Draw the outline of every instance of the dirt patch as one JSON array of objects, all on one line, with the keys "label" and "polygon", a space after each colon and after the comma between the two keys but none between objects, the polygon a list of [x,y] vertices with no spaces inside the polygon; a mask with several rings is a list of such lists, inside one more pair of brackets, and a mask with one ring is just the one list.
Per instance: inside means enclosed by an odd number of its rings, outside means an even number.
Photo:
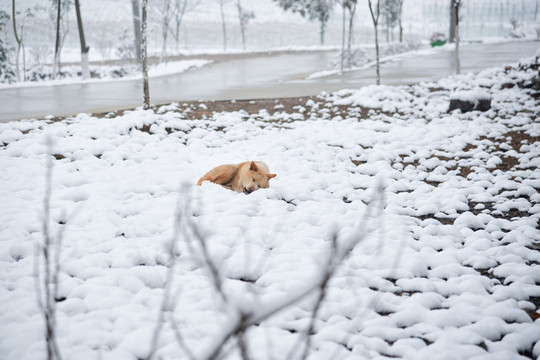
[{"label": "dirt patch", "polygon": [[243,111],[249,114],[258,114],[261,112],[267,112],[271,115],[282,112],[289,113],[301,113],[306,111],[306,103],[310,100],[318,101],[313,97],[300,97],[298,98],[261,99],[255,100],[225,101],[208,101],[204,102],[196,101],[184,102],[180,105],[181,109],[192,109],[187,114],[190,119],[199,119],[204,116],[211,117],[212,113],[229,112],[234,112]]}]

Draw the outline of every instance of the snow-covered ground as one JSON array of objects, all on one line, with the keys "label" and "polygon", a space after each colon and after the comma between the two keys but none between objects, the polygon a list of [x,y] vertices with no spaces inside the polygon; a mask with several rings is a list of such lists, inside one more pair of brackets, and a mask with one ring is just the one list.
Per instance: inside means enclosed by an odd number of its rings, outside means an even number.
[{"label": "snow-covered ground", "polygon": [[[68,84],[110,81],[132,80],[143,77],[140,70],[136,65],[129,66],[113,65],[91,65],[90,69],[92,76],[90,79],[82,79],[80,71],[80,66],[66,66],[62,67],[62,78],[56,80],[44,79],[32,81],[9,83],[0,83],[0,89],[5,88],[14,88],[40,86],[67,85]],[[199,59],[187,60],[164,62],[157,64],[149,65],[149,77],[165,76],[174,74],[178,74],[194,68],[204,66],[212,62],[211,60]],[[39,73],[49,75],[51,71],[42,71]]]},{"label": "snow-covered ground", "polygon": [[[149,111],[137,110],[100,118],[84,114],[58,122],[35,120],[0,124],[0,348],[3,359],[41,359],[45,358],[44,323],[37,306],[34,276],[35,246],[43,241],[44,198],[47,163],[53,161],[49,229],[54,238],[62,231],[57,309],[58,344],[64,359],[141,359],[147,357],[166,287],[171,295],[155,358],[172,359],[187,358],[172,330],[179,329],[185,343],[199,359],[240,319],[237,309],[243,309],[247,315],[265,310],[304,289],[327,263],[334,234],[338,245],[365,234],[331,280],[313,326],[309,359],[363,359],[396,357],[412,359],[511,359],[540,357],[540,268],[539,235],[540,201],[540,129],[536,59],[527,59],[509,69],[498,68],[407,87],[372,86],[306,99],[289,111],[276,99],[273,106],[257,112],[212,112],[212,103],[173,104]],[[291,359],[290,349],[303,349],[297,342],[309,325],[318,292],[246,330],[244,340],[250,357],[256,359]],[[269,187],[246,196],[210,183],[193,186],[199,177],[218,164],[251,160],[264,160],[277,175]],[[217,294],[200,255],[199,242],[183,226],[176,244],[174,276],[167,278],[168,248],[174,233],[175,211],[180,203],[182,223],[196,224],[217,267],[227,302]],[[492,109],[486,112],[448,113],[449,98],[456,92],[480,89],[492,97]],[[225,358],[241,358],[237,350],[230,350]],[[372,211],[366,222],[361,221],[368,207]],[[377,200],[381,183],[384,204]]]}]

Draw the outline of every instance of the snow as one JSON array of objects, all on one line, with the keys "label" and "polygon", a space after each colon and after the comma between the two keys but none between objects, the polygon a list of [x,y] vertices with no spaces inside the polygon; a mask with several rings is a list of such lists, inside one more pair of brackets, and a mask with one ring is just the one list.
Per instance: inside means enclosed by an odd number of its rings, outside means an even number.
[{"label": "snow", "polygon": [[[174,298],[166,313],[181,330],[185,342],[198,357],[211,350],[225,330],[240,320],[236,308],[259,316],[308,289],[327,263],[334,233],[341,247],[363,238],[331,279],[315,325],[309,359],[402,357],[406,358],[509,359],[524,354],[539,357],[540,325],[536,300],[540,295],[538,238],[540,173],[538,169],[540,124],[535,120],[540,108],[531,89],[501,86],[507,83],[530,82],[537,73],[514,64],[512,70],[497,68],[413,86],[369,86],[306,99],[300,112],[286,113],[278,106],[252,115],[245,111],[213,113],[205,118],[190,119],[193,108],[212,109],[210,102],[190,105],[172,104],[146,111],[140,109],[106,117],[83,114],[61,121],[33,120],[0,124],[0,304],[0,348],[7,359],[42,359],[45,355],[43,321],[37,306],[33,275],[35,244],[42,241],[43,200],[47,160],[54,160],[50,214],[52,236],[63,230],[57,311],[59,346],[65,359],[130,359],[147,357],[165,289],[169,287]],[[244,336],[252,358],[286,358],[308,325],[315,300],[313,294],[253,326]],[[212,166],[251,159],[265,161],[277,175],[268,188],[244,196],[211,183],[192,186]],[[167,281],[168,247],[174,235],[175,211],[180,202],[183,221],[189,220],[199,228],[218,270],[228,304],[216,293],[201,260],[197,240],[183,222],[176,245],[174,279]],[[448,114],[448,103],[455,92],[480,89],[492,98],[492,111]],[[169,321],[163,327],[155,358],[171,359],[184,358]],[[509,132],[523,132],[525,140],[518,146],[511,142]],[[498,169],[506,157],[516,158],[516,164],[505,171]],[[373,201],[381,184],[384,188],[384,203]],[[361,108],[369,108],[367,118],[363,118]],[[226,358],[240,358],[234,350]],[[534,58],[519,62],[530,65]]]},{"label": "snow", "polygon": [[[242,0],[242,6],[256,16],[247,25],[247,52],[276,51],[306,49],[340,49],[342,33],[342,14],[339,5],[335,6],[326,24],[325,45],[319,44],[319,23],[304,18],[298,14],[282,10],[274,0]],[[81,3],[81,12],[85,30],[86,42],[90,49],[88,56],[96,71],[106,78],[116,77],[132,64],[133,52],[132,11],[130,2],[116,0],[95,0]],[[241,40],[236,2],[227,0],[224,4],[224,15],[227,37],[227,50],[223,47],[221,15],[219,2],[214,0],[201,0],[195,8],[184,15],[178,38],[174,39],[171,19],[171,32],[167,42],[166,55],[172,56],[235,53],[243,53]],[[460,36],[463,42],[489,42],[506,41],[510,39],[538,39],[537,11],[538,7],[535,0],[522,0],[519,5],[503,0],[477,0],[462,4],[461,11],[464,20],[460,23]],[[26,76],[33,80],[50,76],[51,69],[42,65],[52,63],[55,26],[51,18],[54,9],[37,0],[20,0],[17,5],[19,25],[24,25],[19,35],[24,38],[23,56],[25,60]],[[407,1],[403,9],[403,37],[407,43],[397,43],[399,27],[395,26],[388,33],[381,28],[382,61],[387,61],[386,57],[407,50],[415,50],[420,43],[427,44],[433,33],[447,32],[449,17],[447,0]],[[359,68],[372,65],[373,55],[369,59],[364,56],[366,47],[373,47],[373,28],[368,7],[365,3],[357,7],[352,44],[354,53],[353,64]],[[74,6],[70,6],[62,24],[64,34],[61,58],[63,63],[79,64],[81,56]],[[165,7],[163,1],[149,5],[149,56],[161,57],[163,38],[162,24]],[[0,36],[9,48],[8,61],[14,70],[16,44],[12,26],[5,26]],[[120,64],[111,70],[112,74],[104,74],[105,69],[96,70],[95,63],[112,60]],[[74,78],[80,67],[62,65],[61,71],[71,73]],[[11,3],[3,0],[0,4],[0,11],[11,14]],[[337,70],[329,70],[310,76],[314,78],[337,74]],[[14,82],[14,78],[4,80]]]},{"label": "snow", "polygon": [[[460,5],[463,19],[460,23],[461,39],[474,40],[481,38],[501,38],[511,36],[536,38],[536,2],[532,0],[523,0],[516,4],[502,0],[478,0]],[[281,9],[273,0],[244,0],[240,3],[246,10],[254,12],[255,16],[247,25],[247,45],[249,49],[263,49],[292,46],[310,46],[319,44],[319,24],[315,21],[311,22],[297,14]],[[130,2],[116,0],[92,0],[80,4],[87,42],[90,47],[90,61],[96,61],[118,57],[116,50],[132,40],[132,11]],[[205,49],[223,49],[221,19],[219,4],[216,0],[203,0],[194,10],[185,14],[178,45],[170,34],[168,53]],[[417,1],[404,2],[403,15],[404,39],[427,41],[434,32],[448,32],[448,0]],[[54,23],[49,20],[49,8],[35,8],[43,2],[37,0],[22,0],[16,5],[22,14],[28,8],[33,9],[34,16],[25,19],[25,42],[32,56],[53,56],[44,50],[43,44],[54,45]],[[149,39],[150,53],[159,55],[162,41],[161,25],[164,6],[161,2],[149,5]],[[235,1],[227,1],[224,6],[228,51],[242,48],[238,20],[238,13]],[[373,40],[373,28],[368,6],[360,3],[356,11],[354,44],[370,44]],[[66,23],[69,27],[64,46],[63,59],[72,62],[81,60],[75,13],[72,6]],[[342,17],[340,6],[335,6],[326,25],[326,43],[335,46],[341,45]],[[3,1],[0,5],[0,10],[11,13],[10,2]],[[5,37],[14,42],[11,27],[5,29]],[[397,25],[391,35],[392,41],[399,38]],[[386,39],[381,25],[381,41]]]},{"label": "snow", "polygon": [[[90,70],[99,73],[99,78],[93,78],[84,80],[76,73],[81,70],[79,66],[62,67],[62,71],[69,75],[62,79],[54,80],[30,81],[25,82],[7,83],[0,84],[0,89],[5,88],[15,88],[26,87],[43,86],[60,85],[97,82],[106,81],[106,82],[139,79],[143,76],[136,67],[132,67],[127,75],[119,77],[112,75],[115,70],[124,71],[128,71],[126,68],[117,66],[95,66],[91,65]],[[194,68],[205,66],[213,62],[211,60],[199,59],[187,60],[165,62],[149,66],[149,76],[154,77],[165,76],[184,72]]]},{"label": "snow", "polygon": [[474,103],[478,102],[479,100],[490,99],[490,94],[485,91],[481,89],[472,89],[474,90],[462,91],[458,91],[452,94],[450,98],[452,100],[456,100],[465,101],[469,102]]}]

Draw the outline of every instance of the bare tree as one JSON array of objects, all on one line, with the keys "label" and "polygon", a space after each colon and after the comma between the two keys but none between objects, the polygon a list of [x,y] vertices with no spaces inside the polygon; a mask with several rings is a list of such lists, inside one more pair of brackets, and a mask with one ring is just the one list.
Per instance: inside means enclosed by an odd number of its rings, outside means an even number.
[{"label": "bare tree", "polygon": [[175,0],[172,17],[174,20],[173,34],[175,39],[175,46],[177,51],[179,47],[180,37],[180,30],[182,23],[184,15],[192,11],[200,4],[200,0]]},{"label": "bare tree", "polygon": [[17,43],[16,62],[16,71],[17,81],[20,82],[21,80],[20,70],[19,65],[19,60],[20,52],[22,45],[22,34],[20,38],[17,31],[16,18],[16,12],[15,8],[16,8],[15,0],[12,0],[12,18],[13,28],[15,39]]},{"label": "bare tree", "polygon": [[379,47],[378,32],[378,28],[380,13],[380,0],[375,0],[377,1],[376,5],[375,12],[374,12],[371,0],[368,0],[368,4],[374,27],[375,33],[376,60],[376,75],[377,77],[376,84],[380,86],[380,64]]},{"label": "bare tree", "polygon": [[147,49],[147,8],[148,0],[142,0],[142,13],[141,36],[141,55],[143,86],[143,109],[149,109],[150,105],[149,85],[148,72]]},{"label": "bare tree", "polygon": [[81,51],[81,71],[83,79],[88,79],[90,76],[88,56],[89,50],[89,46],[86,45],[83,26],[82,19],[80,11],[80,5],[79,0],[75,0],[75,7],[77,19],[78,29],[80,41]]},{"label": "bare tree", "polygon": [[169,30],[169,24],[171,20],[172,14],[170,10],[171,4],[171,0],[163,0],[163,7],[161,12],[160,10],[160,14],[162,21],[162,48],[160,58],[161,63],[166,57],[166,51],[167,41]]},{"label": "bare tree", "polygon": [[[340,70],[342,73],[345,66],[350,68],[352,65],[352,49],[351,51],[353,34],[354,18],[355,14],[357,5],[357,0],[340,0],[342,8],[342,40],[341,49]],[[347,35],[346,34],[346,28],[348,28]],[[345,44],[347,41],[347,46],[345,49]],[[346,20],[348,15],[348,21]]]},{"label": "bare tree", "polygon": [[[456,22],[455,15],[456,15],[454,7],[454,0],[450,0],[450,9],[449,14],[450,12],[449,30],[449,34],[448,39],[449,37],[449,43],[454,43],[455,39],[456,28],[455,30]],[[502,8],[502,3],[501,6]]]},{"label": "bare tree", "polygon": [[461,0],[451,0],[453,1],[452,12],[454,13],[455,29],[455,58],[456,74],[460,74],[460,68],[459,47],[460,43],[459,28],[459,9],[461,4]]},{"label": "bare tree", "polygon": [[[16,4],[15,0],[12,0],[12,19],[13,31],[15,39],[17,44],[16,57],[15,61],[16,63],[16,73],[17,81],[26,81],[26,53],[24,43],[24,32],[25,22],[28,17],[33,17],[34,15],[31,9],[27,8],[23,11],[16,11]],[[20,55],[22,49],[22,62],[23,68],[22,70],[23,74],[21,77],[20,64]],[[17,14],[21,15],[21,19],[20,30],[17,24]]]},{"label": "bare tree", "polygon": [[246,36],[245,38],[246,27],[249,21],[255,17],[255,16],[254,12],[244,9],[241,5],[241,0],[237,0],[237,6],[240,29],[242,41],[242,46],[245,51],[246,47]]},{"label": "bare tree", "polygon": [[403,25],[402,21],[403,7],[404,0],[398,0],[398,17],[399,35],[399,39],[400,43],[403,42]]},{"label": "bare tree", "polygon": [[342,40],[341,47],[340,68],[340,72],[343,72],[344,67],[345,49],[345,38],[346,18],[346,8],[345,1],[342,1],[341,6],[342,4]]},{"label": "bare tree", "polygon": [[140,8],[140,4],[139,0],[131,0],[132,6],[133,18],[135,46],[135,52],[137,60],[137,64],[141,65],[141,22],[139,8]]},{"label": "bare tree", "polygon": [[60,58],[61,39],[60,37],[61,15],[61,0],[56,0],[57,4],[56,26],[55,45],[54,57],[53,64],[52,79],[56,79],[57,74],[59,66]]},{"label": "bare tree", "polygon": [[52,74],[52,78],[55,80],[60,70],[60,62],[61,50],[69,29],[69,20],[68,16],[71,4],[69,0],[64,1],[60,0],[53,0],[53,4],[56,4],[55,14],[54,18],[55,24],[55,39],[54,56]]},{"label": "bare tree", "polygon": [[231,0],[217,0],[219,3],[220,7],[220,11],[222,27],[223,46],[223,50],[226,51],[227,47],[227,37],[226,24],[224,12],[224,5]]},{"label": "bare tree", "polygon": [[354,21],[355,14],[357,6],[357,0],[347,0],[345,4],[346,4],[349,14],[348,34],[347,57],[347,66],[350,68],[352,65],[352,51],[351,49],[352,45]]}]

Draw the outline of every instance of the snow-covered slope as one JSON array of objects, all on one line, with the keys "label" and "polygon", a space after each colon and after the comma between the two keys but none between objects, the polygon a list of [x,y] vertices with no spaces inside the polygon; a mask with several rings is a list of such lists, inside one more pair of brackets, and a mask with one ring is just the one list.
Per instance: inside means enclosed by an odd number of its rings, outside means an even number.
[{"label": "snow-covered slope", "polygon": [[[250,313],[261,311],[308,285],[328,260],[334,235],[339,246],[352,236],[367,234],[331,280],[313,326],[309,359],[409,358],[500,359],[540,357],[539,299],[540,295],[539,237],[540,197],[540,133],[536,59],[529,59],[506,70],[499,68],[410,87],[373,86],[305,99],[287,113],[280,102],[259,112],[211,112],[213,103],[175,104],[148,111],[138,110],[100,118],[84,114],[61,121],[25,121],[0,124],[0,349],[3,359],[41,359],[45,358],[44,323],[37,306],[34,277],[35,246],[43,241],[42,222],[47,161],[53,161],[50,232],[54,237],[63,230],[57,303],[58,343],[64,359],[141,359],[147,357],[166,286],[172,291],[155,357],[165,359],[187,358],[172,330],[179,329],[185,343],[198,359],[239,319],[237,309]],[[290,359],[293,347],[299,356],[303,346],[296,343],[309,326],[317,293],[247,330],[244,340],[251,359]],[[277,176],[268,188],[246,196],[209,183],[193,187],[198,178],[215,165],[252,159],[265,161]],[[181,204],[181,220],[197,226],[219,271],[227,303],[217,294],[204,264],[200,262],[197,238],[182,226],[178,239],[173,276],[167,279],[168,247],[173,236],[176,204]],[[447,113],[451,93],[481,88],[492,97],[492,108],[489,112]],[[384,202],[371,202],[382,183]],[[365,223],[360,222],[369,207],[372,213]],[[241,358],[234,349],[225,358]]]}]

